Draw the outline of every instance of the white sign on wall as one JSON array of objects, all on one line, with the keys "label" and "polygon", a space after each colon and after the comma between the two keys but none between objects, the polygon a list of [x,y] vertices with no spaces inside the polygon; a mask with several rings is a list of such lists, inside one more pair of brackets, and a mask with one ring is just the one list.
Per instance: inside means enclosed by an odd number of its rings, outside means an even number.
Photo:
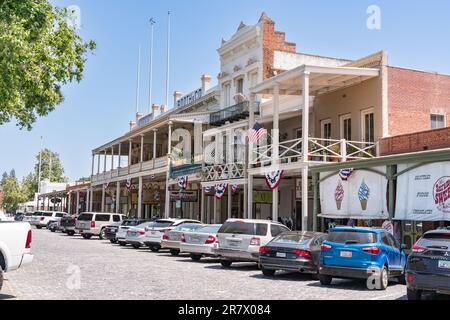
[{"label": "white sign on wall", "polygon": [[[344,219],[361,219],[384,220],[389,218],[387,203],[387,188],[388,182],[385,176],[370,171],[360,170],[354,170],[345,182],[338,173],[320,183],[320,198],[321,202],[322,216],[329,218]],[[384,172],[387,170],[383,167],[373,169],[379,172]],[[329,173],[321,173],[321,180],[331,174]]]},{"label": "white sign on wall", "polygon": [[[397,181],[397,197],[395,218],[398,220],[423,221],[450,221],[450,162],[443,162],[426,165],[417,168],[400,175]],[[405,170],[414,164],[407,165],[398,165],[398,172]]]}]

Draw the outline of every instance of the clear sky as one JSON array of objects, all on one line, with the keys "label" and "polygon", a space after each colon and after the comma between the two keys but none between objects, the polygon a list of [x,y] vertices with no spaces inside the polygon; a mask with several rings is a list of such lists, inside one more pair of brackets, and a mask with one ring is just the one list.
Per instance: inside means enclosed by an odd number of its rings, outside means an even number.
[{"label": "clear sky", "polygon": [[[165,103],[165,71],[167,10],[172,11],[172,43],[170,92],[177,90],[187,93],[199,87],[201,74],[210,73],[215,81],[219,70],[218,48],[222,37],[228,39],[236,30],[241,20],[248,24],[255,24],[263,10],[275,21],[278,30],[286,32],[287,40],[297,43],[297,51],[346,58],[357,58],[385,49],[389,52],[391,65],[410,67],[450,74],[450,2],[446,0],[419,1],[415,0],[343,0],[339,1],[323,0],[310,1],[298,0],[80,0],[53,0],[58,6],[75,5],[81,8],[82,36],[97,41],[98,48],[87,64],[84,80],[79,84],[70,85],[64,89],[65,102],[47,117],[39,119],[32,132],[20,131],[14,123],[0,126],[0,173],[15,168],[17,175],[21,177],[31,171],[40,147],[40,136],[44,136],[44,146],[59,153],[67,175],[71,180],[90,175],[91,159],[91,150],[128,131],[128,121],[134,118],[137,58],[138,46],[142,44],[142,76],[140,101],[141,111],[148,109],[148,86],[150,34],[149,18],[153,16],[157,23],[155,28],[154,71],[154,103]],[[367,16],[366,9],[373,3],[381,8],[381,30],[369,30],[366,25]]]}]

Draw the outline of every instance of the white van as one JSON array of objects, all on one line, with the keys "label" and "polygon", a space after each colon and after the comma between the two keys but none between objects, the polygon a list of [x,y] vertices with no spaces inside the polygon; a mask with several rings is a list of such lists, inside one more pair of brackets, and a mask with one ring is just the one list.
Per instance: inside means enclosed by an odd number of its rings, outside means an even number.
[{"label": "white van", "polygon": [[110,213],[101,213],[87,212],[79,215],[76,221],[75,230],[78,233],[82,235],[84,239],[89,239],[93,236],[97,236],[101,239],[105,239],[105,235],[106,227],[110,224],[123,221],[124,215],[120,214]]},{"label": "white van", "polygon": [[50,222],[55,221],[59,221],[62,217],[67,216],[67,213],[63,212],[43,211],[36,211],[32,216],[30,222],[30,224],[36,226],[37,229],[40,229],[44,227],[47,227]]}]

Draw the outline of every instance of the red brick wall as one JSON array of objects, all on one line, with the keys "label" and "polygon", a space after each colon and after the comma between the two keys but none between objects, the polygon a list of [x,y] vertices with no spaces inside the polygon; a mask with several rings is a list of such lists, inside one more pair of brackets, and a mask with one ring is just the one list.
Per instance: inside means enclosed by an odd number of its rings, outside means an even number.
[{"label": "red brick wall", "polygon": [[429,150],[433,150],[445,148],[450,148],[450,128],[439,129],[419,132],[391,137],[380,140],[380,155],[389,155]]},{"label": "red brick wall", "polygon": [[389,133],[393,136],[409,133],[417,132],[431,129],[430,118],[430,114],[437,111],[442,112],[447,116],[448,125],[450,125],[450,76],[443,75],[393,67],[388,67],[388,87],[389,119]]},{"label": "red brick wall", "polygon": [[263,66],[264,70],[263,77],[264,80],[269,78],[273,76],[274,55],[274,51],[283,51],[291,53],[296,53],[296,44],[294,43],[286,42],[285,37],[285,32],[280,32],[275,30],[275,22],[266,16],[262,21],[263,27],[263,39],[264,43],[263,54]]}]

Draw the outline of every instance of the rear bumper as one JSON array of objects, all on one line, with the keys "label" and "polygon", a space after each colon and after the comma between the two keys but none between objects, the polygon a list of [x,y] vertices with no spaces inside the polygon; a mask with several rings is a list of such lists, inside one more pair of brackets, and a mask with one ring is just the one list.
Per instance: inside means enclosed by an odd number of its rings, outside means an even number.
[{"label": "rear bumper", "polygon": [[419,290],[435,292],[441,294],[445,294],[450,295],[450,274],[446,276],[445,275],[425,274],[420,274],[409,271],[406,273],[414,278],[407,284],[408,289],[415,290]]},{"label": "rear bumper", "polygon": [[105,236],[106,239],[109,240],[116,240],[116,234],[114,233],[106,233]]},{"label": "rear bumper", "polygon": [[27,253],[22,256],[22,260],[20,266],[20,267],[25,266],[32,263],[34,257],[31,253]]},{"label": "rear bumper", "polygon": [[304,258],[292,259],[281,259],[277,258],[265,257],[261,256],[259,261],[262,267],[266,269],[273,270],[278,270],[299,272],[310,273],[317,273],[318,269],[311,259]]},{"label": "rear bumper", "polygon": [[180,251],[185,253],[189,253],[198,254],[209,256],[218,256],[215,252],[213,247],[206,245],[201,245],[186,243],[181,243],[180,246]]},{"label": "rear bumper", "polygon": [[161,248],[161,244],[160,242],[152,241],[144,241],[144,245],[148,246],[149,247],[154,247],[159,249]]},{"label": "rear bumper", "polygon": [[320,274],[337,278],[352,279],[368,279],[370,275],[372,275],[374,270],[379,272],[379,269],[375,268],[368,268],[370,269],[360,268],[339,267],[337,266],[326,266],[322,265],[319,270]]},{"label": "rear bumper", "polygon": [[243,262],[259,262],[259,252],[257,253],[245,251],[234,250],[228,249],[219,248],[215,250],[214,251],[215,255],[219,256],[220,258],[224,260],[228,260],[238,262],[242,261]]}]

